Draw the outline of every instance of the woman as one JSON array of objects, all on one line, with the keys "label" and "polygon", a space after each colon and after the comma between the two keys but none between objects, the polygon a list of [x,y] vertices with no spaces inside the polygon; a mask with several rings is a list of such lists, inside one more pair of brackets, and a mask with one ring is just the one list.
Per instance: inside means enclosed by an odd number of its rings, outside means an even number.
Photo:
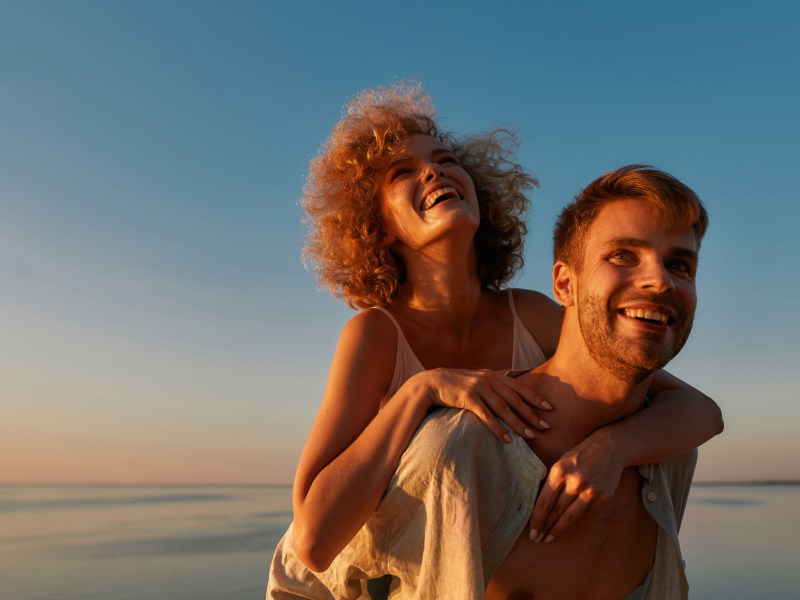
[{"label": "woman", "polygon": [[[502,370],[536,367],[555,351],[561,318],[558,306],[538,292],[501,289],[521,266],[527,191],[536,183],[512,158],[507,131],[459,140],[437,129],[429,100],[414,84],[366,90],[354,100],[312,165],[303,199],[312,233],[305,253],[313,260],[321,282],[352,306],[363,309],[346,324],[338,344],[321,407],[300,460],[294,484],[292,550],[312,571],[324,571],[375,511],[415,431],[433,406],[459,407],[473,412],[502,442],[513,443],[499,418],[524,439],[546,434],[547,424],[538,414],[552,408]],[[568,510],[578,515],[587,507],[583,498],[611,497],[624,467],[678,456],[721,431],[720,413],[712,400],[665,373],[659,373],[651,388],[652,408],[596,432],[562,458],[541,493],[531,523],[537,538],[558,535],[567,522],[558,518]]]}]

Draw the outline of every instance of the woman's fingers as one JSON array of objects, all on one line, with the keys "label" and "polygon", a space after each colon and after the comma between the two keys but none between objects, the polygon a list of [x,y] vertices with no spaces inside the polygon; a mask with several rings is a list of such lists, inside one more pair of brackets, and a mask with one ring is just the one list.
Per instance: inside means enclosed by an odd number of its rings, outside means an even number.
[{"label": "woman's fingers", "polygon": [[530,372],[527,370],[522,370],[512,371],[507,370],[494,372],[498,375],[502,382],[512,389],[530,406],[535,406],[541,410],[552,410],[552,405],[535,391],[534,389],[518,380],[517,376]]},{"label": "woman's fingers", "polygon": [[531,519],[530,539],[537,543],[542,541],[546,543],[550,542],[584,514],[592,503],[603,500],[606,496],[600,492],[598,488],[588,483],[582,476],[571,469],[571,465],[557,461],[552,467],[536,501]]},{"label": "woman's fingers", "polygon": [[[542,404],[541,398],[530,389],[511,378],[495,374],[497,379],[492,380],[492,391],[502,398],[519,419],[523,420],[529,425],[540,430],[549,429],[549,424],[531,407],[537,403]],[[524,432],[519,430],[510,423],[508,424],[522,436]]]},{"label": "woman's fingers", "polygon": [[511,438],[499,419],[506,423],[517,434],[528,439],[534,439],[536,429],[543,430],[549,428],[549,424],[531,407],[533,403],[543,404],[541,400],[532,390],[509,377],[487,369],[479,370],[435,369],[435,404],[468,409],[476,415],[493,433],[500,440],[510,442]]},{"label": "woman's fingers", "polygon": [[550,426],[544,421],[517,395],[515,391],[499,383],[485,394],[486,401],[494,413],[504,421],[519,435],[532,440],[535,436],[534,429],[545,429]]},{"label": "woman's fingers", "polygon": [[[593,496],[582,493],[572,499],[572,501],[565,505],[563,510],[552,525],[547,528],[544,540],[547,543],[559,536],[563,531],[583,515],[594,501]],[[556,514],[558,510],[551,512],[551,517]],[[589,489],[584,492],[589,492]]]},{"label": "woman's fingers", "polygon": [[562,485],[563,481],[560,478],[554,477],[551,471],[541,488],[536,499],[530,523],[530,539],[538,543],[543,539],[546,533],[546,524],[549,516],[560,495]]},{"label": "woman's fingers", "polygon": [[485,405],[480,399],[473,399],[465,407],[478,417],[479,420],[483,422],[498,439],[506,443],[511,443],[512,439],[504,427],[495,416],[496,413]]}]

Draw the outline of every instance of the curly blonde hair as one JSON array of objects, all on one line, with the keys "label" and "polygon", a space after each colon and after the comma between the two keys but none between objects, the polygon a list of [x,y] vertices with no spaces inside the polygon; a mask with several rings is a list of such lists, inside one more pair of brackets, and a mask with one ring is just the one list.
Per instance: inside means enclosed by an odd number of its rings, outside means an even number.
[{"label": "curly blonde hair", "polygon": [[412,134],[425,134],[437,138],[455,154],[475,184],[480,208],[481,221],[475,237],[481,286],[485,289],[498,289],[523,266],[523,243],[527,228],[524,221],[530,204],[525,192],[539,183],[515,161],[516,140],[513,133],[503,129],[460,139],[439,129],[435,121],[431,99],[417,82],[401,82],[395,85],[364,90],[354,98],[311,164],[302,199],[308,230],[304,258],[323,286],[355,308],[390,305],[395,301],[406,276],[402,258],[383,243],[385,232],[379,214],[378,188],[382,173],[392,152]]}]

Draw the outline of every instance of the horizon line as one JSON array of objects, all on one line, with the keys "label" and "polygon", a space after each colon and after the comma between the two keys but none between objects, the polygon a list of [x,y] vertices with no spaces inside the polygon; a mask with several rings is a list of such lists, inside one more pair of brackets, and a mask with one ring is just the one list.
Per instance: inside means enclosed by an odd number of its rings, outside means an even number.
[{"label": "horizon line", "polygon": [[[176,487],[183,486],[188,487],[192,486],[263,487],[292,487],[292,482],[277,483],[251,482],[170,482],[166,481],[156,482],[105,482],[93,481],[57,482],[39,481],[35,482],[15,481],[0,482],[0,485],[19,486],[109,486],[171,486]],[[800,485],[800,479],[755,479],[751,480],[713,480],[693,481],[691,486],[724,486],[747,485],[769,486],[790,485]]]}]

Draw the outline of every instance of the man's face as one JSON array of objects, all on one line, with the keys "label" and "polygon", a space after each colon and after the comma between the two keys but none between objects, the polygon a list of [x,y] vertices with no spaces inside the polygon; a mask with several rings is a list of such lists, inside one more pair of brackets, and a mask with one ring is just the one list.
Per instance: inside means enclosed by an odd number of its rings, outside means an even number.
[{"label": "man's face", "polygon": [[590,354],[597,363],[625,381],[642,381],[651,373],[661,368],[680,351],[689,335],[696,306],[695,276],[697,265],[697,241],[692,230],[673,232],[664,230],[657,212],[642,200],[621,199],[610,203],[602,208],[587,231],[582,266],[576,276],[577,314],[581,332]]}]

